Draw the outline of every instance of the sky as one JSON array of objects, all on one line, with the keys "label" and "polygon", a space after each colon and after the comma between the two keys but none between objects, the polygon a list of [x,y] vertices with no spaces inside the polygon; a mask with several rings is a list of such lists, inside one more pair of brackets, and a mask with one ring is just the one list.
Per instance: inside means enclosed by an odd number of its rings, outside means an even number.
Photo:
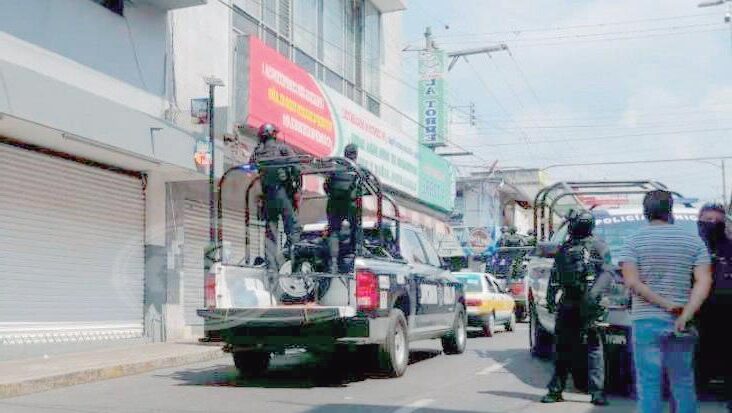
[{"label": "sky", "polygon": [[[722,200],[722,174],[719,160],[707,161],[626,164],[609,166],[549,167],[558,164],[732,156],[732,31],[724,21],[727,5],[699,9],[697,0],[498,0],[409,0],[403,16],[403,44],[418,47],[424,45],[424,27],[431,26],[436,44],[447,52],[505,43],[511,51],[469,57],[467,62],[460,60],[448,74],[449,104],[457,106],[476,104],[477,127],[464,124],[464,109],[455,109],[448,139],[476,156],[450,158],[466,174],[473,166],[485,168],[497,159],[499,167],[543,167],[553,180],[613,179],[655,179],[686,196],[709,200]],[[417,53],[405,53],[401,78],[417,79]],[[416,90],[399,103],[416,115]],[[732,187],[732,159],[728,159],[728,198]],[[442,152],[459,151],[456,146]]]}]

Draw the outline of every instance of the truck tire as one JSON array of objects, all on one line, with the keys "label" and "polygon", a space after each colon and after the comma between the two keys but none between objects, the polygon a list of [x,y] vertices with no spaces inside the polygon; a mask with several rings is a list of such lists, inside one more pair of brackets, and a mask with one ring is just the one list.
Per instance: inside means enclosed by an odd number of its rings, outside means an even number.
[{"label": "truck tire", "polygon": [[532,356],[544,359],[548,358],[551,355],[552,339],[549,333],[545,331],[539,322],[538,315],[533,303],[529,307],[529,328],[530,350]]},{"label": "truck tire", "polygon": [[391,309],[385,342],[379,346],[379,350],[378,359],[381,373],[388,377],[399,377],[403,375],[407,368],[409,360],[409,346],[407,322],[402,311],[398,309]]},{"label": "truck tire", "polygon": [[485,319],[483,327],[482,326],[483,333],[485,337],[493,337],[494,334],[496,329],[495,320],[495,314],[492,313]]},{"label": "truck tire", "polygon": [[445,354],[461,354],[465,351],[467,340],[466,317],[465,312],[461,305],[455,319],[452,332],[441,338],[443,350]]},{"label": "truck tire", "polygon": [[239,351],[232,353],[235,366],[239,372],[239,376],[243,378],[254,378],[262,375],[268,368],[270,360],[270,352],[243,351]]}]

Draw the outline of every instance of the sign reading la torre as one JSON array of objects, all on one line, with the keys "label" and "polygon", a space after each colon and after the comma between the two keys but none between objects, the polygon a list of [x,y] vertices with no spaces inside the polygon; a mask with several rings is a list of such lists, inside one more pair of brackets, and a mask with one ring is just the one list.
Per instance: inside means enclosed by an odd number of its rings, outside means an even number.
[{"label": "sign reading la torre", "polygon": [[420,51],[419,62],[420,77],[418,90],[419,96],[419,117],[420,127],[419,140],[421,144],[430,147],[444,146],[447,129],[446,87],[444,78],[445,68],[445,53],[438,49],[433,48]]}]

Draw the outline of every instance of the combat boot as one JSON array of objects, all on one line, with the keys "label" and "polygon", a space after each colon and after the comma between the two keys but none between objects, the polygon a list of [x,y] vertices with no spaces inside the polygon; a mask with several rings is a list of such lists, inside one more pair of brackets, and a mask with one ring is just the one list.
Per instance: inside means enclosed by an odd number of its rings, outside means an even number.
[{"label": "combat boot", "polygon": [[564,400],[561,393],[553,392],[551,391],[541,399],[541,403],[552,403],[563,402]]},{"label": "combat boot", "polygon": [[591,403],[596,406],[608,406],[609,402],[607,398],[604,393],[596,393],[592,395],[591,399]]}]

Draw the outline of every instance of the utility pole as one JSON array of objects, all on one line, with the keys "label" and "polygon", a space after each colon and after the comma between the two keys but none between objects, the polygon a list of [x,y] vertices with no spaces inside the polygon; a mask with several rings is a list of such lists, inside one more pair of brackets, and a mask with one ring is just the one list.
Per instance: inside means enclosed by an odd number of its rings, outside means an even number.
[{"label": "utility pole", "polygon": [[722,189],[723,193],[722,202],[724,206],[727,206],[727,191],[726,174],[726,170],[725,159],[721,159],[721,163],[722,183]]},{"label": "utility pole", "polygon": [[726,2],[728,5],[728,10],[724,18],[724,22],[730,25],[730,45],[732,51],[732,0],[709,0],[698,4],[698,7],[702,8],[715,6],[722,5]]}]

